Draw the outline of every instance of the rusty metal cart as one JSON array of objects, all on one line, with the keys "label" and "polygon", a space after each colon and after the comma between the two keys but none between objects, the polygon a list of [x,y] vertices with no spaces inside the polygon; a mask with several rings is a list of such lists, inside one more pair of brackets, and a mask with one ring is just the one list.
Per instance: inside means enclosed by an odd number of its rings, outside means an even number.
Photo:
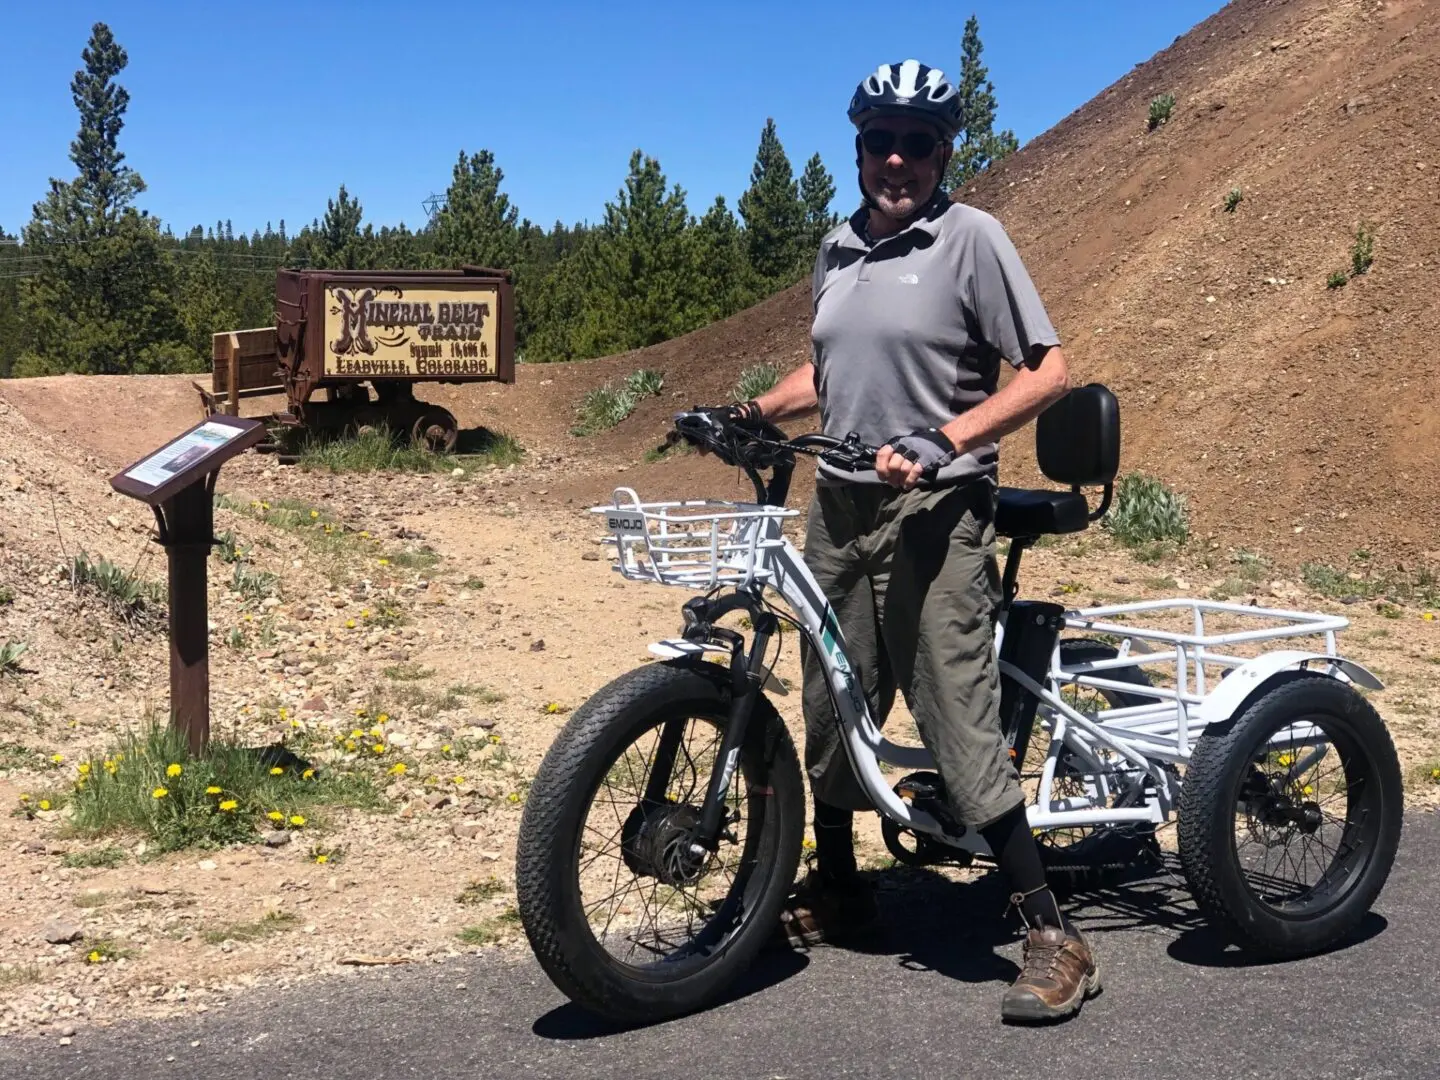
[{"label": "rusty metal cart", "polygon": [[514,382],[514,291],[509,271],[467,265],[457,270],[391,271],[278,270],[274,327],[214,334],[212,385],[208,390],[196,383],[206,414],[238,415],[241,398],[284,392],[288,406],[270,418],[278,424],[311,431],[380,428],[403,432],[439,451],[454,449],[459,425],[450,410],[414,397],[415,383]]}]

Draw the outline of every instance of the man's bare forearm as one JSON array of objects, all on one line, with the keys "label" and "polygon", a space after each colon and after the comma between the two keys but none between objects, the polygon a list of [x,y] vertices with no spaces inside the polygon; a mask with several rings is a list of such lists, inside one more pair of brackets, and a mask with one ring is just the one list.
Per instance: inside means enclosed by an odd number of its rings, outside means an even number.
[{"label": "man's bare forearm", "polygon": [[813,363],[807,362],[786,376],[770,390],[755,399],[767,421],[775,422],[807,416],[819,406],[815,388],[815,375]]}]

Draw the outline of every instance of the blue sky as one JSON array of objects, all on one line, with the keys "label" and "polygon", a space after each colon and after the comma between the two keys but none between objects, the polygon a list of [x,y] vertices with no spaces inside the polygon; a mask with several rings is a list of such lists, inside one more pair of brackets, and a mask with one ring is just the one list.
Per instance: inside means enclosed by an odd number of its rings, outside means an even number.
[{"label": "blue sky", "polygon": [[250,0],[240,3],[77,2],[9,3],[0,51],[0,225],[13,233],[27,221],[51,178],[74,175],[67,151],[78,121],[68,88],[93,22],[106,21],[131,60],[119,79],[132,95],[120,146],[149,187],[138,203],[176,230],[229,218],[238,232],[284,221],[292,232],[319,215],[342,182],[363,204],[367,222],[424,224],[423,198],[445,189],[458,152],[491,148],[505,174],[504,188],[523,215],[541,224],[597,219],[623,182],[632,149],[654,156],[698,216],[721,193],[732,207],[747,184],[761,129],[770,116],[797,172],[816,150],[837,180],[836,210],[848,211],[853,200],[852,134],[843,112],[856,83],[880,62],[912,56],[957,74],[963,22],[976,13],[1000,107],[998,123],[1027,142],[1223,5],[1219,0],[976,0],[964,4],[778,0],[719,4],[537,1],[387,3]]}]

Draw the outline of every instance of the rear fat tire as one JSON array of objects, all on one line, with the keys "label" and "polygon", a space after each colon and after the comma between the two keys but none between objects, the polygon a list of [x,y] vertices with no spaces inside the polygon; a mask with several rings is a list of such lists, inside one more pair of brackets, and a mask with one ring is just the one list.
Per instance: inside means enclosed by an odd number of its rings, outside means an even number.
[{"label": "rear fat tire", "polygon": [[795,749],[783,722],[768,699],[758,694],[742,748],[739,772],[749,789],[770,789],[770,796],[755,795],[745,803],[746,857],[754,860],[744,889],[754,903],[737,930],[706,961],[672,977],[625,967],[596,940],[583,912],[577,870],[581,836],[593,796],[613,762],[641,735],[669,717],[715,718],[723,728],[730,704],[729,671],[711,663],[678,661],[648,665],[623,675],[600,690],[573,714],[548,751],[527,797],[517,844],[517,909],[534,954],[554,984],[574,1003],[619,1023],[653,1022],[693,1012],[714,1003],[746,969],[779,924],[779,912],[797,872],[804,827],[804,789]]},{"label": "rear fat tire", "polygon": [[[1195,744],[1179,799],[1177,833],[1181,863],[1197,904],[1209,921],[1228,940],[1259,955],[1271,958],[1294,958],[1326,950],[1352,932],[1368,912],[1387,880],[1399,843],[1404,812],[1401,768],[1387,728],[1371,704],[1354,687],[1326,675],[1300,674],[1255,698],[1231,720],[1211,726]],[[1238,792],[1257,747],[1293,720],[1306,716],[1322,716],[1353,758],[1365,790],[1359,793],[1364,811],[1379,818],[1363,839],[1369,854],[1338,903],[1314,915],[1285,915],[1264,903],[1251,890],[1239,864],[1234,838]],[[1332,739],[1330,753],[1340,753],[1341,747]]]}]

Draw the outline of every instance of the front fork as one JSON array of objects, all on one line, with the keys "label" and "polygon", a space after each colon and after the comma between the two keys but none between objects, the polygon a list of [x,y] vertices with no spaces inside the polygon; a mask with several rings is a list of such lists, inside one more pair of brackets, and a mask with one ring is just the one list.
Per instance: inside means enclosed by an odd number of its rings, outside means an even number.
[{"label": "front fork", "polygon": [[[770,639],[778,630],[778,618],[743,593],[734,593],[716,602],[698,597],[685,605],[685,639],[699,643],[722,641],[730,647],[731,700],[729,714],[693,840],[697,849],[692,854],[717,851],[722,831],[729,824],[725,812],[727,793],[739,761],[756,700],[765,679],[765,657]],[[647,806],[664,803],[681,739],[688,720],[678,718],[667,721],[662,731],[645,796]],[[744,636],[726,627],[714,626],[714,622],[730,611],[747,609],[754,629],[747,649]]]}]

